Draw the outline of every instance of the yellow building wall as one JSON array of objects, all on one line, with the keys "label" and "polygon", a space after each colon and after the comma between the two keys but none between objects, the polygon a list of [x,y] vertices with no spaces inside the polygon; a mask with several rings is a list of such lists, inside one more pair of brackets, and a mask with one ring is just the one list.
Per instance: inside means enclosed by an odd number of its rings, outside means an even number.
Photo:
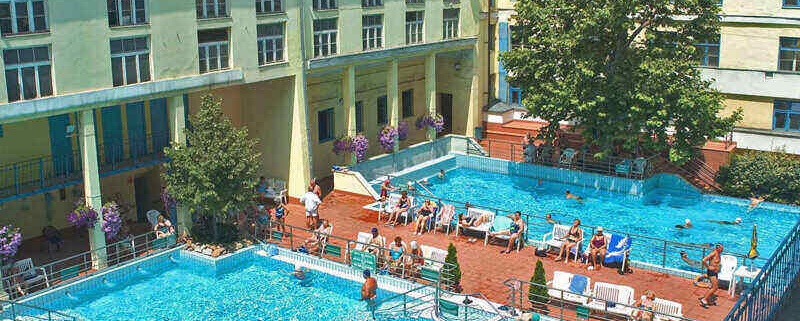
[{"label": "yellow building wall", "polygon": [[782,0],[766,1],[736,0],[723,0],[722,13],[728,15],[763,16],[793,17],[795,18],[800,17],[800,10],[794,9],[782,8]]},{"label": "yellow building wall", "polygon": [[743,117],[742,121],[737,124],[738,127],[765,129],[772,129],[773,121],[773,114],[774,102],[772,98],[764,97],[733,95],[727,95],[724,103],[725,107],[721,113],[727,116],[737,109],[741,108]]},{"label": "yellow building wall", "polygon": [[720,68],[727,68],[765,70],[777,70],[778,66],[779,37],[800,37],[800,28],[789,26],[784,27],[780,26],[752,25],[724,25],[721,29],[720,58]]},{"label": "yellow building wall", "polygon": [[289,175],[289,161],[290,136],[292,124],[292,111],[294,92],[294,78],[283,78],[274,80],[245,85],[241,88],[242,98],[242,111],[243,125],[248,128],[249,136],[258,139],[257,149],[261,154],[261,175],[287,180]]},{"label": "yellow building wall", "polygon": [[7,164],[29,160],[36,157],[50,155],[49,123],[47,117],[26,122],[7,124],[3,125],[3,137],[0,137],[0,164]]}]

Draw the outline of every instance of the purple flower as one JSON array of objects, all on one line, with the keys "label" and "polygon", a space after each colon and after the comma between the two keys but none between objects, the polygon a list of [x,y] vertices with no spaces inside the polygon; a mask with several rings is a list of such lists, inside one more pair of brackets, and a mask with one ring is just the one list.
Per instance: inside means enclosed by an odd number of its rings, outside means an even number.
[{"label": "purple flower", "polygon": [[395,142],[398,138],[399,134],[398,135],[398,130],[391,126],[386,126],[382,129],[378,135],[378,139],[383,149],[387,151],[393,151]]},{"label": "purple flower", "polygon": [[103,221],[102,228],[106,235],[106,238],[110,240],[114,238],[118,234],[123,223],[122,219],[120,214],[119,207],[115,202],[109,202],[102,207],[101,211],[103,215]]},{"label": "purple flower", "polygon": [[15,256],[22,242],[22,236],[18,228],[14,228],[10,225],[0,227],[0,254],[3,258],[7,258]]},{"label": "purple flower", "polygon": [[333,141],[333,152],[337,155],[338,155],[343,152],[352,152],[352,140],[350,137],[346,136],[340,136]]},{"label": "purple flower", "polygon": [[96,211],[85,205],[85,203],[78,203],[75,209],[66,215],[67,221],[73,225],[79,228],[87,228],[93,226],[96,222],[98,218],[98,215]]},{"label": "purple flower", "polygon": [[397,133],[398,131],[398,138],[401,142],[402,141],[406,140],[408,136],[409,126],[407,122],[405,121],[400,121],[398,124]]},{"label": "purple flower", "polygon": [[352,152],[355,153],[356,158],[357,162],[363,161],[366,155],[367,150],[369,146],[369,142],[367,138],[363,135],[358,135],[351,139],[351,144]]},{"label": "purple flower", "polygon": [[438,133],[444,130],[444,120],[442,115],[436,114],[431,114],[433,115],[428,115],[421,117],[417,119],[416,124],[417,129],[430,128],[434,129],[436,133]]}]

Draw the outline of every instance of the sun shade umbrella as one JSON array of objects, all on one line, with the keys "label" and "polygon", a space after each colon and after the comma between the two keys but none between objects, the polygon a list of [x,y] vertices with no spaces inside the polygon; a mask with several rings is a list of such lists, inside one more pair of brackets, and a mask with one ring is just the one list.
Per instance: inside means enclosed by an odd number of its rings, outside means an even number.
[{"label": "sun shade umbrella", "polygon": [[751,271],[752,271],[754,267],[753,266],[754,261],[759,255],[759,253],[757,249],[758,242],[757,233],[757,226],[755,223],[753,226],[751,240],[751,244],[750,249],[748,253],[748,258],[752,259],[751,264]]}]

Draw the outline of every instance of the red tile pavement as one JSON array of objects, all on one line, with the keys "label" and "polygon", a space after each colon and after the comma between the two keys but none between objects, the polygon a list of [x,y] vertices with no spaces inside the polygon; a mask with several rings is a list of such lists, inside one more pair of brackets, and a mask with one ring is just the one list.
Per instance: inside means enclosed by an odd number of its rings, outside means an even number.
[{"label": "red tile pavement", "polygon": [[[334,226],[334,235],[354,240],[358,232],[365,232],[377,225],[382,234],[390,239],[400,235],[406,243],[415,240],[419,243],[446,249],[448,244],[452,243],[457,247],[459,260],[463,275],[462,284],[464,291],[469,293],[480,292],[497,303],[507,303],[508,288],[502,284],[507,279],[513,277],[528,281],[532,277],[536,259],[530,246],[518,253],[500,254],[501,246],[491,244],[485,247],[482,242],[468,243],[466,237],[460,236],[427,233],[421,236],[412,236],[411,226],[386,227],[382,224],[376,224],[377,217],[376,212],[361,208],[371,202],[371,198],[338,191],[334,191],[325,197],[320,208],[321,218],[330,220]],[[548,280],[552,278],[555,269],[589,276],[593,282],[599,281],[632,286],[638,298],[647,289],[655,291],[657,296],[683,304],[684,317],[700,320],[722,320],[735,302],[735,298],[730,298],[724,289],[717,290],[718,306],[712,306],[706,309],[699,306],[697,298],[703,295],[705,289],[694,287],[690,280],[666,274],[637,269],[632,274],[620,275],[613,269],[608,268],[598,271],[587,271],[584,266],[554,262],[552,258],[545,258],[543,261]],[[290,204],[287,223],[296,226],[304,226],[303,207],[298,204]]]}]

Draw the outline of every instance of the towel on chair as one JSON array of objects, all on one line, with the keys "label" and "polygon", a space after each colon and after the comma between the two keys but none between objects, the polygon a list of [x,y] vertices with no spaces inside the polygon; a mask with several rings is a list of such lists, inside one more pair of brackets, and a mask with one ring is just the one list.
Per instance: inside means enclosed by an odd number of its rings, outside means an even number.
[{"label": "towel on chair", "polygon": [[569,291],[575,293],[584,293],[585,290],[587,285],[588,280],[586,276],[575,274],[572,279],[569,287]]}]

